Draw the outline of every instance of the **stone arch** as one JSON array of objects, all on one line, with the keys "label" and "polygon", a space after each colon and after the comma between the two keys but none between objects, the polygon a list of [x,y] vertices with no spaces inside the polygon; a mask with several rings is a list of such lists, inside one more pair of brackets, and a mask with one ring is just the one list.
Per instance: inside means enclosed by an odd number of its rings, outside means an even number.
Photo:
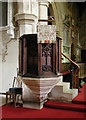
[{"label": "stone arch", "polygon": [[56,5],[53,1],[51,4],[53,9],[54,16],[56,25],[56,32],[58,36],[59,34],[59,22],[56,22],[59,20],[58,15],[56,11],[57,11]]},{"label": "stone arch", "polygon": [[54,15],[56,26],[56,32],[58,36],[62,37],[62,29],[61,29],[63,24],[63,20],[61,12],[60,3],[58,2],[59,3],[55,2],[51,2],[52,7],[53,9]]}]

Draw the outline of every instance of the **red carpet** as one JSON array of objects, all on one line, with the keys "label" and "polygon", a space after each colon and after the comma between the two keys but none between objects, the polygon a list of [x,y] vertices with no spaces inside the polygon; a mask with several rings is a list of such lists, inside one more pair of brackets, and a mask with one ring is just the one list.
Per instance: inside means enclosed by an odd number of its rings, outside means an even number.
[{"label": "red carpet", "polygon": [[45,107],[58,109],[69,110],[82,112],[86,112],[86,105],[78,104],[80,105],[76,104],[71,103],[73,104],[69,103],[65,103],[52,101],[49,101],[45,103]]},{"label": "red carpet", "polygon": [[[25,118],[32,120],[30,119],[33,118],[37,118],[37,120],[38,120],[38,118],[43,120],[43,119],[47,118],[47,120],[51,118],[54,119],[59,120],[63,119],[62,120],[86,120],[86,113],[84,112],[76,112],[79,111],[81,111],[86,110],[85,106],[82,104],[73,104],[72,102],[71,107],[71,108],[75,110],[76,109],[78,111],[73,111],[70,110],[70,106],[65,103],[61,103],[57,104],[59,103],[58,102],[48,101],[48,102],[44,104],[46,105],[53,104],[55,108],[58,105],[60,105],[61,107],[61,109],[56,109],[48,108],[44,107],[43,109],[39,110],[32,109],[26,108],[21,107],[13,108],[13,105],[5,106],[0,107],[0,114],[2,109],[2,120],[25,120]],[[81,88],[82,92],[80,93],[79,94],[73,101],[84,101],[82,102],[86,101],[84,98],[84,91],[86,94],[85,90],[82,90],[85,89],[86,84],[82,87],[84,88]],[[66,110],[62,110],[66,107],[67,105],[67,107],[69,110],[70,111]],[[83,98],[82,96],[83,94]],[[64,104],[64,108],[63,105]]]},{"label": "red carpet", "polygon": [[2,118],[6,118],[8,120],[7,118],[80,118],[80,120],[82,120],[83,117],[84,119],[85,114],[82,112],[78,112],[63,110],[54,109],[50,108],[45,108],[44,106],[44,108],[40,110],[36,110],[27,108],[19,107],[15,108],[14,109],[12,105],[8,106],[2,106],[0,109],[2,108]]},{"label": "red carpet", "polygon": [[78,96],[75,97],[72,102],[74,103],[81,104],[85,104],[86,106],[86,83],[85,83],[80,90],[82,92],[79,92]]},{"label": "red carpet", "polygon": [[64,75],[70,73],[70,71],[66,71],[61,73]]}]

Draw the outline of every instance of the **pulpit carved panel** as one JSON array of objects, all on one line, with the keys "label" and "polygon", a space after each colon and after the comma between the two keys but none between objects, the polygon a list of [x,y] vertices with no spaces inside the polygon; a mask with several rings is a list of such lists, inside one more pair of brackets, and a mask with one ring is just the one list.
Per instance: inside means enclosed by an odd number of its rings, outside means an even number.
[{"label": "pulpit carved panel", "polygon": [[42,47],[42,71],[48,72],[46,71],[52,71],[52,56],[53,52],[52,54],[53,50],[52,46],[54,46],[52,44],[43,44]]}]

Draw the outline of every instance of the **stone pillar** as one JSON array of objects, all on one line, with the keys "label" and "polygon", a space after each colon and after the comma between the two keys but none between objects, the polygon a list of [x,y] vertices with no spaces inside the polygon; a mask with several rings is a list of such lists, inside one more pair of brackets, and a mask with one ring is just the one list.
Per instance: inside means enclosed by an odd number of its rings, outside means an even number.
[{"label": "stone pillar", "polygon": [[31,2],[27,1],[29,2],[23,2],[25,1],[21,2],[18,2],[18,14],[15,15],[15,19],[18,23],[19,27],[19,33],[20,31],[19,35],[22,36],[24,34],[29,34],[36,33],[36,29],[35,28],[36,26],[35,25],[37,21],[37,16],[36,15],[31,13],[31,7],[30,9]]},{"label": "stone pillar", "polygon": [[13,3],[9,1],[8,4],[8,24],[9,28],[8,33],[11,37],[12,38],[14,38],[14,28],[12,20],[13,22]]},{"label": "stone pillar", "polygon": [[[48,2],[39,2],[39,19],[42,20],[48,20]],[[48,22],[40,22],[41,25],[47,25]]]}]

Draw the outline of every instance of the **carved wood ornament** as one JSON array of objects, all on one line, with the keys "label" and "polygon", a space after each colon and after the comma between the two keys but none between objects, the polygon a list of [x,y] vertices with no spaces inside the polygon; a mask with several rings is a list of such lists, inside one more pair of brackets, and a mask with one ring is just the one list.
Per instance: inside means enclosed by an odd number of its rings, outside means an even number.
[{"label": "carved wood ornament", "polygon": [[42,71],[47,71],[45,72],[50,71],[52,71],[52,49],[53,51],[52,46],[54,45],[50,44],[43,44],[42,47]]}]

